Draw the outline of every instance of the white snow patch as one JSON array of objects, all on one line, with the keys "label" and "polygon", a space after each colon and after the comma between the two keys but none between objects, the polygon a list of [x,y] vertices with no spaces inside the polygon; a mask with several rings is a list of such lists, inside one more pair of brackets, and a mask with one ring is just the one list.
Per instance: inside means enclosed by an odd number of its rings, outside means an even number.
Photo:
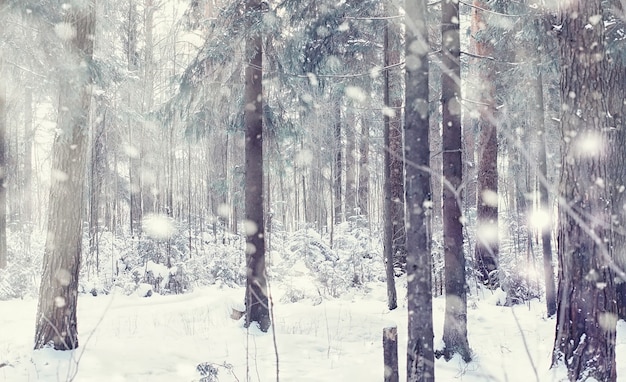
[{"label": "white snow patch", "polygon": [[[232,307],[242,311],[245,288],[196,288],[193,293],[173,296],[156,296],[146,299],[116,294],[99,296],[79,295],[78,312],[80,349],[76,351],[32,350],[32,330],[35,326],[36,299],[0,301],[0,362],[10,365],[0,368],[0,381],[50,381],[65,380],[76,372],[75,381],[105,382],[114,381],[150,381],[159,382],[200,380],[195,367],[202,362],[232,365],[232,373],[241,381],[246,380],[246,365],[253,365],[254,380],[268,381],[276,380],[272,333],[263,333],[253,327],[249,331],[239,322],[229,318]],[[406,380],[407,313],[405,300],[399,298],[400,307],[390,312],[385,306],[386,285],[381,282],[368,285],[366,294],[355,294],[349,298],[325,299],[315,306],[309,301],[283,303],[277,297],[289,285],[276,280],[272,286],[276,337],[280,359],[280,380],[301,382],[342,381],[379,382],[383,378],[382,328],[393,322],[397,324],[400,380]],[[496,306],[488,291],[468,296],[468,336],[474,359],[468,365],[456,357],[448,362],[442,359],[435,359],[436,380],[473,382],[496,381],[525,382],[529,380],[545,382],[568,380],[563,364],[551,369],[550,365],[556,319],[545,319],[545,302],[534,300],[528,304],[512,307]],[[626,355],[626,322],[619,320],[617,324],[616,354],[618,382],[626,382],[626,363],[620,362]],[[441,297],[433,299],[434,341],[435,349],[441,350],[444,346],[442,339],[445,299]],[[219,377],[222,382],[235,381],[233,375],[221,368]],[[406,296],[405,278],[398,285],[398,296]]]}]

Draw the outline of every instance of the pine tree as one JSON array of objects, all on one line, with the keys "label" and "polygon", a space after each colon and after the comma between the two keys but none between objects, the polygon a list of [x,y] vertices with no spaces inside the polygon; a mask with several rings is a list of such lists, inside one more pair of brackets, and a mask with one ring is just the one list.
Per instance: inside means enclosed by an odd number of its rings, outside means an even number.
[{"label": "pine tree", "polygon": [[246,41],[246,57],[250,57],[245,69],[244,110],[245,142],[245,220],[247,241],[246,248],[247,262],[246,301],[246,326],[253,322],[257,322],[262,331],[267,331],[270,325],[270,318],[265,263],[265,249],[264,190],[263,183],[264,179],[263,158],[263,74],[262,67],[263,63],[262,36],[259,29],[262,1],[258,0],[249,0],[246,4],[246,9],[249,13],[251,34]]},{"label": "pine tree", "polygon": [[442,66],[441,87],[442,91],[443,155],[443,174],[445,181],[443,195],[443,209],[446,307],[444,325],[443,340],[445,344],[444,357],[449,360],[454,354],[459,354],[467,362],[472,358],[467,337],[467,305],[465,271],[465,259],[463,251],[463,240],[460,187],[462,183],[461,138],[460,47],[459,22],[459,3],[452,0],[443,0],[442,5]]},{"label": "pine tree", "polygon": [[616,381],[615,341],[617,317],[616,313],[614,275],[611,267],[610,250],[612,243],[610,232],[600,222],[611,222],[610,210],[605,206],[610,202],[610,164],[614,159],[608,156],[617,143],[608,126],[608,104],[603,94],[608,94],[608,63],[605,47],[605,35],[601,0],[592,0],[584,2],[573,2],[561,7],[560,14],[559,56],[561,65],[560,85],[562,105],[561,110],[561,125],[564,148],[561,163],[560,197],[565,201],[559,205],[558,248],[558,301],[556,331],[552,364],[565,363],[570,381],[582,381],[591,378],[601,381]]},{"label": "pine tree", "polygon": [[407,356],[407,382],[429,382],[435,380],[434,361],[432,304],[432,265],[431,246],[429,234],[429,219],[430,177],[429,122],[428,99],[429,94],[428,77],[429,68],[428,57],[429,48],[426,24],[426,0],[411,0],[406,2],[406,27],[407,35],[405,44],[406,62],[405,125],[405,142],[404,151],[406,163],[405,181],[407,214],[407,241],[413,244],[407,248],[408,333]]},{"label": "pine tree", "polygon": [[478,123],[479,136],[477,146],[478,162],[477,185],[477,237],[475,251],[476,265],[483,283],[488,284],[494,283],[492,272],[497,269],[498,249],[498,172],[497,168],[498,148],[497,129],[495,123],[495,93],[496,85],[494,76],[496,72],[495,65],[488,59],[494,56],[494,48],[491,36],[486,31],[489,26],[487,19],[484,14],[490,8],[484,1],[474,0],[473,4],[471,22],[472,37],[471,44],[475,55],[480,56],[474,64],[477,80],[477,98],[479,113]]},{"label": "pine tree", "polygon": [[84,209],[84,195],[88,140],[88,124],[91,96],[92,75],[89,68],[93,55],[95,28],[95,5],[93,1],[76,4],[64,12],[65,23],[75,31],[62,31],[57,33],[67,38],[64,42],[66,59],[71,64],[62,68],[59,80],[59,106],[57,126],[58,130],[53,146],[52,169],[52,179],[48,220],[48,230],[43,262],[43,271],[40,289],[36,319],[35,349],[39,349],[51,344],[57,350],[76,349],[78,345],[77,318],[78,279],[82,252],[82,216]]}]

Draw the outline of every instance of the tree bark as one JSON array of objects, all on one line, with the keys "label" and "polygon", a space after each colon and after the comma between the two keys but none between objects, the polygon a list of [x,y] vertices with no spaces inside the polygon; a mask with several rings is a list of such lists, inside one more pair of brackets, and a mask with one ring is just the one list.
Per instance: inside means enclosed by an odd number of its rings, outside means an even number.
[{"label": "tree bark", "polygon": [[[142,186],[140,169],[141,167],[141,146],[139,141],[136,142],[136,133],[133,127],[135,123],[128,116],[128,150],[129,164],[128,168],[129,174],[129,193],[130,207],[129,205],[130,231],[132,236],[137,236],[141,235],[142,210],[141,203]],[[136,72],[139,64],[138,60],[137,43],[137,12],[135,3],[130,1],[127,18],[126,43],[127,67],[130,72]],[[136,105],[136,101],[131,94],[132,90],[127,88],[127,107],[132,107]]]},{"label": "tree bark", "polygon": [[334,181],[333,185],[334,193],[334,224],[340,224],[343,220],[342,179],[342,151],[343,147],[342,142],[341,113],[341,105],[340,100],[336,100],[335,110],[336,118],[334,128],[334,139],[335,137],[334,146],[335,153],[334,166]]},{"label": "tree bark", "polygon": [[[614,131],[616,135],[615,142],[615,151],[610,159],[615,165],[609,167],[613,170],[613,181],[611,185],[612,195],[612,208],[614,219],[613,223],[615,228],[613,233],[614,243],[613,252],[615,256],[615,261],[622,272],[626,272],[626,211],[624,207],[626,200],[625,184],[626,180],[626,153],[623,148],[626,147],[626,86],[626,61],[620,58],[623,53],[620,46],[613,41],[609,41],[608,45],[614,48],[608,51],[610,66],[610,76],[607,82],[610,89],[607,99],[609,103],[609,113],[612,117],[611,126],[615,127]],[[620,280],[616,280],[618,318],[626,320],[626,275],[617,273]],[[613,0],[612,5],[612,17],[618,17],[624,14],[626,4]],[[619,35],[607,36],[607,40],[622,37]]]},{"label": "tree bark", "polygon": [[66,60],[72,63],[71,67],[64,69],[60,80],[59,106],[57,127],[58,132],[53,145],[52,168],[52,177],[48,223],[48,231],[43,262],[43,270],[36,319],[35,350],[51,344],[56,350],[66,350],[78,348],[78,339],[76,315],[82,239],[82,221],[88,139],[88,122],[91,97],[91,71],[86,67],[92,63],[95,29],[95,4],[90,1],[73,6],[64,17],[76,30],[76,36],[65,43]]},{"label": "tree bark", "polygon": [[[262,67],[263,63],[262,40],[262,35],[258,32],[246,40],[246,54],[250,59],[245,70],[244,108],[245,142],[245,225],[247,240],[246,248],[247,264],[246,300],[246,327],[255,321],[263,332],[267,331],[270,325],[269,305],[266,276],[265,253],[265,240],[264,202],[263,136],[263,121],[262,116],[263,104]],[[256,18],[261,11],[261,0],[249,0],[246,5],[248,12]]]},{"label": "tree bark", "polygon": [[[404,272],[406,268],[406,249],[404,175],[402,116],[403,96],[403,84],[404,80],[401,70],[393,67],[401,62],[402,43],[400,26],[393,19],[389,19],[385,29],[384,51],[385,67],[384,82],[384,102],[388,109],[384,114],[384,135],[385,143],[384,159],[385,163],[384,170],[385,203],[384,207],[385,229],[384,249],[388,264],[388,274],[394,274],[396,268]],[[398,10],[393,1],[389,1],[384,4],[388,9],[386,13],[391,16],[395,16]]]},{"label": "tree bark", "polygon": [[345,134],[346,138],[345,165],[345,195],[344,199],[345,205],[345,215],[346,219],[357,215],[357,173],[356,150],[357,141],[356,122],[356,117],[353,112],[346,112]]},{"label": "tree bark", "polygon": [[99,237],[101,221],[101,211],[100,204],[102,200],[103,184],[105,178],[106,168],[105,134],[106,118],[106,110],[104,104],[104,100],[100,99],[96,102],[97,108],[96,113],[97,113],[92,134],[90,170],[89,181],[90,185],[89,190],[89,258],[95,268],[96,275],[100,271],[99,257]]},{"label": "tree bark", "polygon": [[394,327],[387,327],[383,328],[383,341],[384,363],[384,382],[399,382],[398,363],[398,358],[397,327],[393,326]]},{"label": "tree bark", "polygon": [[407,33],[405,45],[406,60],[405,139],[404,153],[406,162],[405,182],[407,213],[407,241],[413,244],[408,247],[407,260],[408,326],[407,361],[407,381],[431,382],[435,380],[434,361],[432,303],[432,262],[429,227],[430,179],[429,165],[430,161],[429,138],[429,111],[428,104],[429,88],[428,74],[429,70],[428,59],[429,48],[426,21],[426,0],[418,0],[406,2],[406,29]]},{"label": "tree bark", "polygon": [[[396,218],[398,214],[394,209],[393,182],[399,179],[392,179],[393,170],[392,165],[393,161],[399,162],[401,167],[403,162],[397,159],[402,158],[401,145],[401,130],[400,134],[400,145],[392,147],[392,143],[399,144],[392,140],[392,120],[395,116],[391,108],[388,112],[384,114],[384,213],[384,234],[383,245],[386,273],[387,299],[388,308],[392,310],[397,308],[397,292],[395,282],[394,257],[395,259],[394,228],[397,224]],[[384,48],[385,68],[389,67],[391,62],[399,59],[399,51],[392,52],[390,44],[391,34],[398,32],[392,20],[387,20],[385,25],[383,50]],[[393,83],[390,68],[384,71],[384,104],[389,107]],[[386,1],[385,5],[388,16],[394,15],[397,11],[392,1]],[[398,133],[399,124],[396,123],[394,133]],[[404,190],[402,178],[399,182]],[[402,211],[402,221],[404,221],[404,211]],[[400,174],[395,173],[396,177]]]},{"label": "tree bark", "polygon": [[[498,151],[497,128],[495,124],[495,71],[494,64],[484,58],[474,64],[478,80],[476,97],[481,106],[478,106],[479,116],[477,123],[479,133],[478,144],[478,161],[476,198],[477,204],[477,226],[475,253],[476,264],[483,283],[489,285],[498,283],[491,274],[497,269],[498,253],[498,173],[497,169]],[[473,5],[471,23],[472,37],[472,46],[476,55],[483,57],[490,57],[494,55],[494,48],[490,36],[480,36],[481,33],[485,34],[488,24],[487,20],[483,16],[489,5],[480,0],[474,0]]]},{"label": "tree bark", "polygon": [[369,166],[369,126],[365,118],[361,118],[361,131],[359,149],[359,173],[358,182],[357,201],[358,213],[363,216],[367,216],[369,212],[369,183],[370,179]]},{"label": "tree bark", "polygon": [[444,246],[446,308],[445,313],[443,339],[445,343],[444,356],[448,360],[457,352],[467,363],[471,358],[467,336],[467,305],[465,271],[465,259],[463,251],[463,225],[461,219],[461,203],[462,167],[460,83],[460,54],[459,15],[458,2],[451,0],[443,0],[442,5],[442,69],[441,86],[442,90],[443,156],[443,177],[448,184],[444,185],[443,198]]},{"label": "tree bark", "polygon": [[559,40],[561,71],[560,85],[562,105],[561,110],[562,141],[564,145],[561,166],[560,196],[563,200],[559,209],[558,246],[559,269],[557,320],[553,359],[553,365],[565,363],[570,381],[582,381],[591,378],[601,381],[616,381],[615,345],[617,317],[616,313],[614,275],[611,268],[610,249],[613,243],[607,228],[611,225],[611,211],[606,207],[610,202],[610,195],[606,185],[611,181],[609,168],[610,152],[617,148],[607,120],[607,101],[600,95],[607,94],[608,66],[604,44],[604,24],[599,16],[603,14],[601,0],[590,0],[585,2],[571,2],[561,9],[559,23],[562,27]]},{"label": "tree bark", "polygon": [[6,175],[8,169],[6,155],[6,123],[7,119],[6,115],[7,111],[6,92],[5,78],[7,78],[4,68],[4,64],[2,58],[0,58],[0,269],[3,269],[7,267],[7,234],[6,229],[7,223],[6,214],[7,210],[6,205],[7,202],[6,197],[7,192],[6,185]]},{"label": "tree bark", "polygon": [[23,136],[24,142],[24,158],[23,189],[22,193],[23,203],[22,232],[25,238],[24,242],[27,250],[30,250],[30,236],[33,230],[32,201],[32,158],[33,132],[33,116],[32,95],[33,89],[29,87],[25,88],[24,101],[24,132]]},{"label": "tree bark", "polygon": [[[538,147],[538,168],[540,180],[538,183],[538,188],[540,195],[540,211],[546,213],[548,217],[552,216],[549,200],[548,180],[546,150],[545,123],[544,111],[543,88],[541,69],[538,68],[533,82],[534,98],[534,105],[532,113],[535,123],[535,128],[540,141]],[[556,314],[556,292],[554,276],[554,268],[552,262],[552,244],[551,240],[552,224],[550,217],[541,228],[543,263],[546,299],[547,316],[550,317]]]}]

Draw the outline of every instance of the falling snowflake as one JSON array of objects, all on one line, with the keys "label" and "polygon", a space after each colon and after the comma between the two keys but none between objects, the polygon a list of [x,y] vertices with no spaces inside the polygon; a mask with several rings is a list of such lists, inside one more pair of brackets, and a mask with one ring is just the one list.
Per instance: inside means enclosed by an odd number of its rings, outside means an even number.
[{"label": "falling snowflake", "polygon": [[168,239],[173,236],[176,230],[173,220],[167,216],[163,214],[148,214],[143,218],[142,225],[143,231],[150,237],[163,240]]}]

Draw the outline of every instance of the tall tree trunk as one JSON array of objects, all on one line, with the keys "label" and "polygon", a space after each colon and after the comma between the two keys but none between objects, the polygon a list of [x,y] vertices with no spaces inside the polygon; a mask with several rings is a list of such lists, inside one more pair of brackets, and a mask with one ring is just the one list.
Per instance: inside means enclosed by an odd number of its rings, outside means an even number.
[{"label": "tall tree trunk", "polygon": [[[623,53],[620,45],[610,40],[609,44],[613,49],[608,51],[611,74],[607,82],[610,89],[607,99],[609,103],[609,113],[612,117],[611,126],[615,126],[616,137],[615,142],[616,151],[613,157],[615,165],[610,167],[613,171],[613,183],[611,188],[613,192],[612,199],[613,214],[616,218],[613,223],[616,227],[614,234],[614,247],[615,261],[622,272],[617,272],[620,281],[616,286],[618,314],[620,319],[626,320],[626,275],[621,273],[626,272],[626,211],[623,207],[626,203],[625,181],[626,177],[625,153],[623,149],[626,145],[626,86],[626,61],[620,58]],[[611,0],[611,7],[612,17],[623,17],[626,11],[626,4],[617,0]],[[621,38],[620,34],[606,37],[608,38]]]},{"label": "tall tree trunk", "polygon": [[541,69],[537,68],[532,84],[534,92],[534,105],[532,113],[536,131],[540,141],[538,147],[538,168],[540,181],[538,183],[540,210],[548,216],[547,220],[541,228],[543,263],[545,286],[547,315],[550,317],[556,314],[556,292],[554,276],[554,268],[552,262],[552,244],[551,239],[552,225],[551,220],[552,213],[549,201],[548,179],[546,149],[545,118],[543,94],[543,87]]},{"label": "tall tree trunk", "polygon": [[100,210],[100,205],[102,198],[102,188],[106,170],[105,141],[106,111],[104,105],[104,100],[100,99],[96,102],[97,108],[96,113],[97,113],[92,134],[91,154],[89,182],[90,183],[89,194],[89,258],[95,268],[96,274],[98,274],[100,269],[99,258],[99,236],[101,219]]},{"label": "tall tree trunk", "polygon": [[4,80],[7,76],[4,70],[4,64],[2,58],[0,58],[0,269],[3,269],[7,267],[7,253],[6,210],[6,175],[8,169],[6,155],[6,123],[7,119],[6,115],[7,111],[6,94],[6,85]]},{"label": "tall tree trunk", "polygon": [[342,160],[343,162],[342,153],[343,147],[342,142],[341,113],[341,105],[340,100],[336,100],[335,110],[336,118],[334,128],[334,150],[335,155],[334,162],[334,180],[333,184],[334,194],[334,224],[340,224],[343,220],[342,179]]},{"label": "tall tree trunk", "polygon": [[58,132],[54,142],[52,161],[52,177],[48,223],[48,231],[43,261],[43,269],[36,320],[35,349],[43,348],[50,343],[56,350],[66,350],[78,348],[78,339],[76,315],[78,291],[78,280],[81,257],[82,233],[82,220],[88,140],[88,123],[92,86],[91,70],[82,63],[92,63],[95,29],[95,5],[93,1],[76,4],[65,13],[65,20],[76,29],[76,37],[64,43],[66,60],[71,66],[64,69],[60,81],[59,106],[57,128]]},{"label": "tall tree trunk", "polygon": [[357,137],[355,112],[347,111],[345,121],[346,121],[345,128],[346,143],[345,160],[345,195],[344,199],[345,203],[345,215],[347,219],[357,214],[357,170],[356,153]]},{"label": "tall tree trunk", "polygon": [[448,360],[457,352],[467,362],[472,358],[467,337],[467,305],[465,271],[465,259],[463,251],[463,225],[461,219],[461,193],[462,178],[461,141],[460,66],[459,3],[452,0],[442,0],[442,69],[441,86],[442,90],[443,156],[443,177],[448,184],[444,186],[443,199],[445,279],[446,308],[445,313],[443,339],[445,343],[444,356]]},{"label": "tall tree trunk", "polygon": [[[406,271],[406,255],[405,206],[403,143],[402,121],[403,91],[402,85],[404,80],[402,71],[393,66],[398,65],[401,61],[401,51],[403,50],[400,26],[394,19],[389,19],[385,31],[385,78],[384,102],[388,109],[384,114],[385,134],[384,171],[385,203],[384,207],[385,231],[385,256],[388,260],[388,273],[395,273],[393,267]],[[391,16],[395,16],[398,10],[393,1],[388,1],[384,4],[388,9],[386,13]]]},{"label": "tall tree trunk", "polygon": [[23,197],[23,216],[22,220],[23,226],[23,233],[25,240],[26,249],[30,251],[30,237],[33,227],[32,204],[32,156],[33,134],[33,111],[32,88],[26,86],[24,96],[24,130],[23,134],[24,146],[24,165],[22,199]]},{"label": "tall tree trunk", "polygon": [[406,29],[407,33],[405,45],[406,61],[406,85],[405,140],[404,153],[407,165],[405,174],[407,213],[407,241],[413,244],[407,248],[408,337],[407,350],[407,382],[430,382],[435,380],[433,337],[432,296],[432,261],[429,231],[429,211],[427,206],[430,198],[430,174],[428,169],[430,160],[428,99],[429,95],[428,67],[428,55],[429,49],[426,16],[426,0],[418,0],[406,2]]},{"label": "tall tree trunk", "polygon": [[[394,243],[393,238],[395,221],[394,208],[394,199],[392,193],[392,170],[391,166],[392,160],[396,160],[403,155],[400,151],[401,147],[394,147],[395,151],[392,152],[392,141],[391,137],[392,131],[392,117],[395,117],[395,110],[391,108],[390,97],[394,83],[392,81],[393,76],[389,67],[393,60],[395,64],[399,59],[398,45],[395,51],[391,51],[391,39],[395,37],[394,43],[398,40],[397,35],[392,37],[392,34],[397,34],[399,30],[391,18],[385,23],[383,50],[384,48],[384,65],[386,69],[384,73],[384,104],[389,109],[384,114],[384,204],[384,232],[383,247],[386,271],[387,303],[390,310],[397,308],[397,294],[395,282],[394,257]],[[391,17],[396,15],[397,9],[392,1],[386,1],[384,4],[386,8],[386,14]],[[394,126],[397,130],[399,126]]]},{"label": "tall tree trunk", "polygon": [[[154,14],[156,7],[153,0],[144,0],[144,7],[143,22],[145,39],[144,52],[142,59],[142,69],[140,72],[143,78],[141,83],[142,87],[140,110],[143,120],[140,124],[141,136],[145,137],[152,133],[151,129],[149,128],[151,124],[149,116],[152,110],[153,102],[154,75],[152,62],[153,60],[153,42]],[[156,163],[154,156],[154,150],[150,150],[149,140],[143,139],[137,141],[140,155],[140,171],[139,176],[141,188],[141,199],[140,203],[142,216],[156,211],[155,206],[156,202],[153,190],[157,186]],[[176,44],[172,44],[172,54],[175,68],[177,52],[176,49]]]},{"label": "tall tree trunk", "polygon": [[[137,134],[134,128],[135,123],[129,116],[127,121],[128,127],[128,150],[129,164],[128,169],[129,173],[130,227],[131,235],[141,235],[142,210],[141,205],[141,175],[140,171],[141,165],[141,148],[140,141],[135,139]],[[137,12],[135,3],[130,2],[127,17],[126,53],[127,57],[127,66],[129,71],[133,72],[137,71],[139,65],[137,47]],[[127,89],[127,107],[133,107],[136,103],[131,89]]]},{"label": "tall tree trunk", "polygon": [[[477,96],[480,104],[479,109],[478,129],[479,133],[478,145],[477,202],[477,227],[475,253],[476,264],[483,283],[490,284],[498,281],[489,276],[497,269],[498,253],[498,178],[497,155],[498,151],[497,130],[495,123],[495,65],[485,58],[475,65],[478,72]],[[472,46],[477,56],[488,57],[493,56],[494,51],[490,36],[485,36],[488,23],[483,16],[489,6],[481,0],[474,0],[472,12]]]},{"label": "tall tree trunk", "polygon": [[608,94],[608,63],[604,46],[604,27],[601,0],[568,3],[561,8],[559,23],[562,27],[559,40],[561,71],[560,85],[562,106],[561,111],[562,141],[564,145],[561,166],[560,197],[564,199],[559,208],[558,245],[558,299],[556,331],[553,356],[553,365],[565,363],[570,381],[582,381],[591,378],[601,381],[616,381],[615,343],[616,337],[616,313],[614,276],[609,251],[613,244],[607,228],[611,223],[611,213],[605,206],[611,201],[606,179],[611,184],[609,162],[622,147],[616,147],[615,137],[609,128],[607,117],[609,111],[606,98],[598,95]]},{"label": "tall tree trunk", "polygon": [[[270,325],[270,318],[266,274],[265,255],[263,185],[264,178],[263,161],[263,121],[262,117],[263,103],[262,70],[263,59],[261,34],[257,32],[246,40],[246,57],[251,57],[245,71],[244,109],[245,141],[245,225],[247,240],[246,250],[247,260],[246,305],[246,327],[256,321],[262,331],[267,331]],[[261,0],[249,0],[246,5],[248,12],[256,18],[261,12]]]},{"label": "tall tree trunk", "polygon": [[369,213],[369,183],[370,179],[369,166],[369,126],[365,118],[361,118],[361,131],[359,149],[359,177],[358,181],[357,204],[358,210],[360,215],[367,216]]}]

